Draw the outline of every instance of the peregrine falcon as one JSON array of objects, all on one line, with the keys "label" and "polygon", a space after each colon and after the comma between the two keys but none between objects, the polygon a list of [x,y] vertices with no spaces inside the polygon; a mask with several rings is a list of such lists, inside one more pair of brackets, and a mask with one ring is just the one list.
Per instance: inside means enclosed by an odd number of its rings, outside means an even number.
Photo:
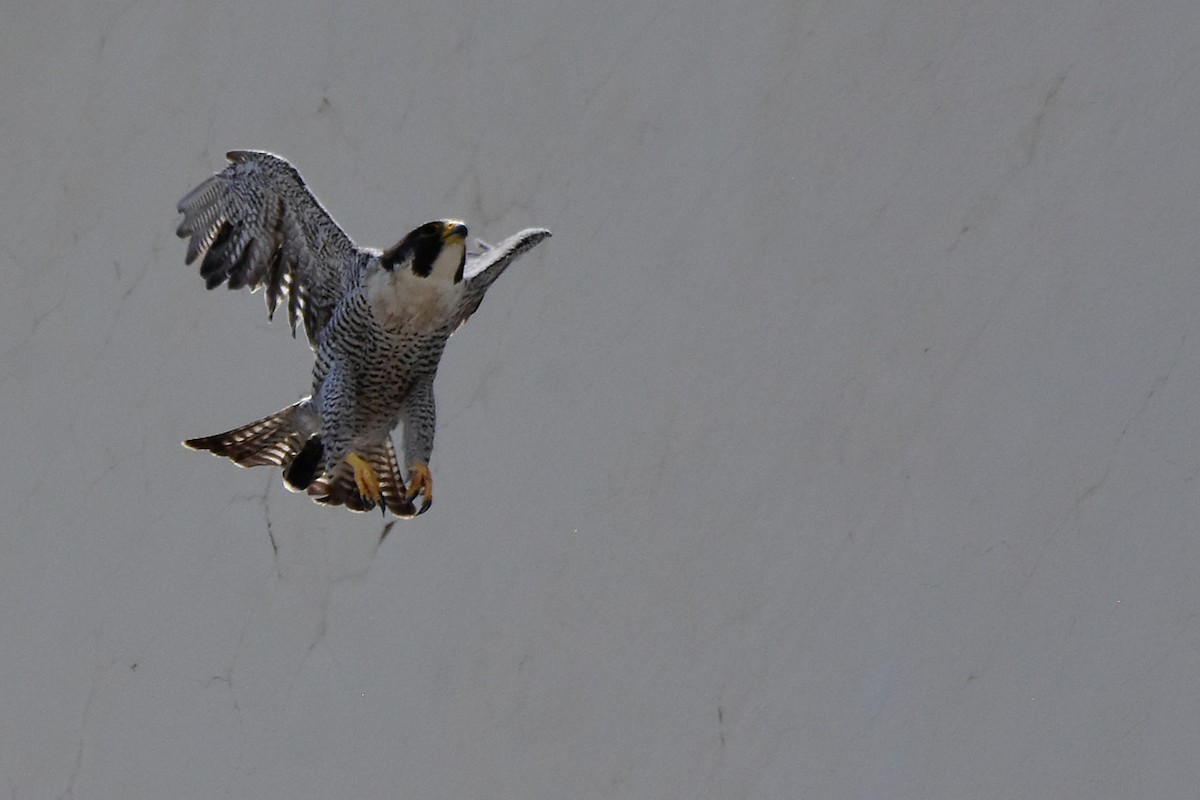
[{"label": "peregrine falcon", "polygon": [[[184,441],[187,447],[223,456],[244,467],[269,465],[282,468],[285,484],[294,491],[306,491],[316,502],[365,512],[378,506],[404,518],[426,512],[432,503],[432,480],[428,464],[434,443],[435,407],[432,384],[448,337],[476,311],[489,287],[517,257],[551,235],[547,229],[526,229],[493,246],[480,242],[468,252],[466,225],[456,220],[437,220],[417,227],[384,252],[357,246],[319,203],[291,163],[278,155],[257,151],[229,151],[229,165],[193,189],[176,205],[183,218],[176,235],[188,240],[186,264],[203,256],[200,272],[210,290],[224,283],[231,289],[263,289],[269,318],[284,300],[293,336],[300,320],[315,355],[311,395],[267,417],[225,433]],[[402,422],[407,485],[401,476],[390,432]]]}]

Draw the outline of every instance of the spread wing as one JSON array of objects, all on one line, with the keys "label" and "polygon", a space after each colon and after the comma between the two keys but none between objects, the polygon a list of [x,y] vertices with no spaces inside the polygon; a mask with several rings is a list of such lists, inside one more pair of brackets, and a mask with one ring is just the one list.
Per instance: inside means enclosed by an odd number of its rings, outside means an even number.
[{"label": "spread wing", "polygon": [[479,252],[469,252],[464,268],[464,289],[456,310],[459,327],[477,310],[488,288],[518,256],[526,252],[551,235],[549,230],[537,228],[520,231],[494,246],[477,240]]},{"label": "spread wing", "polygon": [[369,254],[357,248],[309,190],[297,170],[284,157],[257,151],[231,151],[226,155],[231,164],[190,191],[176,206],[184,217],[176,235],[189,239],[185,261],[190,264],[203,254],[200,272],[210,290],[225,282],[230,289],[263,287],[269,317],[273,317],[278,302],[286,296],[289,321],[294,336],[298,320],[302,318],[309,343],[315,348],[319,334],[347,289],[354,283]]}]

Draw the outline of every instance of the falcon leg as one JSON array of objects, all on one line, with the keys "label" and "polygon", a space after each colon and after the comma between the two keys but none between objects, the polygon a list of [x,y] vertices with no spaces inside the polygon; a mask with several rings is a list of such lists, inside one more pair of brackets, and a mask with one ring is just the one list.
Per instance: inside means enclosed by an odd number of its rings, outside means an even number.
[{"label": "falcon leg", "polygon": [[408,487],[405,498],[410,502],[420,496],[422,497],[422,505],[416,513],[419,515],[424,513],[432,506],[432,478],[428,465],[422,461],[414,461],[410,467],[408,479]]},{"label": "falcon leg", "polygon": [[379,478],[372,467],[360,456],[354,452],[350,452],[345,458],[346,462],[350,464],[353,469],[355,482],[360,495],[364,500],[368,500],[373,504],[379,504],[381,500],[381,491]]},{"label": "falcon leg", "polygon": [[407,500],[411,501],[422,495],[422,505],[416,513],[421,514],[428,510],[432,503],[432,479],[428,464],[433,447],[436,411],[432,388],[432,376],[427,376],[413,384],[404,400],[401,410],[401,419],[404,429],[404,448],[405,462],[409,464]]}]

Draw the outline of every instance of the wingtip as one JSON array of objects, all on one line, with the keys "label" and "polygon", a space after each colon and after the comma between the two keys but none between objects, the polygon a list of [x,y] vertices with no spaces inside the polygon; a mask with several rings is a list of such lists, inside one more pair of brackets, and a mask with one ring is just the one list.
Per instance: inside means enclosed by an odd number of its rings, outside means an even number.
[{"label": "wingtip", "polygon": [[529,228],[520,231],[509,241],[514,241],[522,245],[527,248],[553,236],[549,229],[543,228]]},{"label": "wingtip", "polygon": [[239,149],[228,151],[225,156],[228,161],[234,164],[238,164],[250,160],[256,159],[277,160],[291,165],[287,158],[271,151],[250,149]]}]

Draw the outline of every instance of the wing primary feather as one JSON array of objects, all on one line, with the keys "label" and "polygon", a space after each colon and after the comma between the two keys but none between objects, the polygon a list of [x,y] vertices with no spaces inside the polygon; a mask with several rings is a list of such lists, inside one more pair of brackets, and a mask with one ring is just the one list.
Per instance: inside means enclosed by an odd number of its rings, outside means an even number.
[{"label": "wing primary feather", "polygon": [[301,291],[292,279],[289,283],[288,314],[293,339],[296,335],[296,329],[299,316],[301,301]]},{"label": "wing primary feather", "polygon": [[268,311],[268,319],[272,321],[276,309],[278,297],[281,289],[281,283],[284,277],[280,257],[280,248],[276,246],[269,257],[266,269],[266,280],[265,299]]},{"label": "wing primary feather", "polygon": [[254,276],[254,263],[253,252],[256,246],[256,241],[252,236],[236,255],[231,254],[232,265],[229,270],[228,286],[231,290],[238,289],[248,286],[252,289],[256,288],[257,282]]},{"label": "wing primary feather", "polygon": [[228,274],[229,265],[226,256],[226,247],[233,229],[227,221],[222,223],[205,257],[200,270],[201,276],[205,278],[207,288],[211,290],[222,283]]}]

